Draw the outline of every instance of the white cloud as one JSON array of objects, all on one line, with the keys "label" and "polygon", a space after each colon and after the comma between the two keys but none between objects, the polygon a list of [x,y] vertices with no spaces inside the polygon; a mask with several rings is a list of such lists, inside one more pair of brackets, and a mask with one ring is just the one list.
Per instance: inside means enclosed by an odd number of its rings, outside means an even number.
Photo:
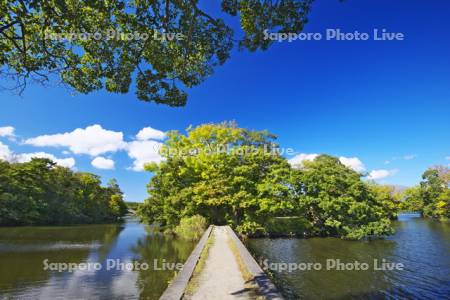
[{"label": "white cloud", "polygon": [[303,161],[312,161],[320,154],[314,154],[316,153],[311,154],[301,153],[297,155],[288,160],[289,163],[293,166],[302,166]]},{"label": "white cloud", "polygon": [[414,154],[411,154],[403,156],[403,159],[406,160],[411,160],[417,158],[418,155]]},{"label": "white cloud", "polygon": [[[159,150],[162,145],[159,141],[165,138],[166,134],[162,131],[149,127],[142,128],[136,136],[136,140],[129,142],[124,141],[122,132],[103,129],[101,125],[96,124],[82,128],[78,128],[70,132],[43,135],[27,139],[23,143],[39,147],[64,147],[68,149],[62,151],[66,155],[70,153],[79,154],[86,154],[95,158],[90,162],[93,167],[100,169],[115,169],[115,162],[110,158],[106,158],[100,155],[109,152],[126,151],[131,159],[133,159],[133,165],[129,168],[136,171],[143,171],[145,163],[156,162],[160,162],[164,159],[159,155]],[[58,158],[51,154],[43,152],[16,154],[11,151],[7,145],[0,144],[0,159],[22,162],[30,161],[32,157],[43,157],[51,159],[60,165],[70,167],[75,166],[75,160],[72,158]],[[0,127],[2,136],[13,136],[14,132],[14,127]]]},{"label": "white cloud", "polygon": [[71,158],[57,158],[52,154],[44,152],[26,153],[15,153],[10,150],[8,146],[0,142],[0,160],[5,160],[9,162],[15,162],[22,163],[31,161],[32,158],[47,158],[52,160],[58,165],[65,167],[71,168],[75,166],[75,159],[70,157]]},{"label": "white cloud", "polygon": [[[87,154],[95,158],[91,161],[91,165],[100,169],[114,169],[116,163],[111,159],[99,155],[110,152],[127,151],[128,155],[133,161],[132,170],[139,171],[144,170],[144,164],[151,162],[159,162],[163,159],[159,154],[159,150],[162,144],[158,142],[166,137],[165,132],[150,127],[146,127],[140,130],[136,136],[136,140],[129,142],[124,141],[122,132],[107,130],[102,128],[101,125],[96,124],[83,128],[78,128],[70,132],[50,135],[43,135],[28,139],[24,143],[39,147],[67,147],[73,154]],[[68,153],[65,149],[62,153]]]},{"label": "white cloud", "polygon": [[109,152],[115,152],[126,148],[126,144],[123,139],[123,133],[121,132],[112,131],[103,129],[101,126],[96,124],[96,125],[89,126],[84,129],[78,128],[73,131],[60,134],[48,135],[44,135],[29,139],[27,139],[24,143],[40,147],[68,147],[74,154],[87,154],[93,156]]},{"label": "white cloud", "polygon": [[369,173],[368,179],[372,180],[376,180],[388,177],[394,175],[398,172],[398,169],[387,170],[383,169],[378,169],[380,170],[374,170]]},{"label": "white cloud", "polygon": [[4,127],[0,127],[0,137],[12,137],[16,136],[14,134],[15,128],[11,126],[6,126]]},{"label": "white cloud", "polygon": [[355,157],[346,157],[341,156],[339,159],[341,163],[357,172],[361,172],[365,170],[365,166],[364,165],[359,158]]},{"label": "white cloud", "polygon": [[99,169],[111,170],[115,168],[115,164],[114,160],[105,158],[100,156],[95,158],[94,158],[91,163],[92,166]]},{"label": "white cloud", "polygon": [[[340,156],[342,157],[339,157],[340,162],[346,166],[358,172],[361,172],[365,170],[365,166],[364,165],[359,158],[355,157],[346,157]],[[291,165],[294,166],[302,166],[303,161],[313,161],[320,154],[313,153],[311,154],[301,153],[288,160]]]},{"label": "white cloud", "polygon": [[384,164],[389,164],[395,161],[402,160],[412,160],[418,157],[418,155],[416,154],[410,154],[400,157],[393,157],[390,159],[385,161]]},{"label": "white cloud", "polygon": [[32,158],[46,158],[50,159],[56,163],[58,165],[64,167],[71,168],[75,166],[75,159],[71,157],[69,158],[58,158],[53,155],[53,154],[42,152],[36,152],[34,153],[27,153],[15,154],[13,160],[22,163],[31,161]]},{"label": "white cloud", "polygon": [[0,160],[3,160],[10,161],[12,157],[12,153],[8,146],[0,142]]},{"label": "white cloud", "polygon": [[163,132],[159,130],[155,129],[151,127],[146,127],[142,129],[141,129],[136,136],[137,139],[141,141],[152,140],[163,140],[166,136],[167,135]]},{"label": "white cloud", "polygon": [[133,166],[130,168],[135,171],[143,171],[146,163],[154,162],[158,163],[162,161],[163,158],[160,156],[159,151],[162,143],[154,141],[135,141],[128,143],[128,154],[130,158],[134,159]]}]

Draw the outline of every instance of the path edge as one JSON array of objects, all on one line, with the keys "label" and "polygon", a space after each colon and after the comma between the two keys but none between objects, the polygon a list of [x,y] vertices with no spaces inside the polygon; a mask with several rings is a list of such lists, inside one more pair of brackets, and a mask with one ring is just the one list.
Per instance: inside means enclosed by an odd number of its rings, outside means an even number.
[{"label": "path edge", "polygon": [[230,237],[237,247],[238,252],[244,265],[253,278],[253,282],[257,285],[258,291],[258,296],[271,300],[280,300],[284,299],[283,297],[277,288],[272,282],[266,273],[262,269],[236,234],[229,225],[226,229]]},{"label": "path edge", "polygon": [[159,299],[162,300],[177,300],[182,299],[183,295],[196,267],[205,246],[210,235],[212,231],[213,225],[210,225],[204,233],[196,246],[186,261],[181,271],[177,275],[171,282]]}]

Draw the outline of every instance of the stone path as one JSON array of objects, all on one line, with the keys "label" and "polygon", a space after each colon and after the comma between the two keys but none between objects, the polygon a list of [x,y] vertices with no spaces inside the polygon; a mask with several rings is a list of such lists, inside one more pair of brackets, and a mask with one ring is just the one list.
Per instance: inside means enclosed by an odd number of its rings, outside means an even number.
[{"label": "stone path", "polygon": [[212,233],[214,236],[214,243],[209,250],[209,254],[204,267],[200,275],[199,285],[197,289],[190,299],[197,300],[207,300],[216,299],[220,300],[233,299],[253,299],[245,286],[245,281],[240,271],[234,255],[229,246],[228,241],[229,238],[224,226],[215,226]]}]

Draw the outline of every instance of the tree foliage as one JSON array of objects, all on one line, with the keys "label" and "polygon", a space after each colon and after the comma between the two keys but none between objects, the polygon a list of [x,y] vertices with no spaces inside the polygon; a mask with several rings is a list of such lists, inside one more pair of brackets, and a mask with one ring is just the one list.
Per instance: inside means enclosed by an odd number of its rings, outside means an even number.
[{"label": "tree foliage", "polygon": [[312,162],[306,162],[302,168],[294,170],[280,152],[274,136],[265,131],[253,131],[237,127],[235,123],[223,123],[202,125],[195,128],[189,128],[186,135],[176,132],[170,133],[161,153],[165,159],[159,164],[148,165],[146,169],[154,173],[148,187],[150,196],[140,208],[139,214],[148,222],[157,222],[164,226],[172,227],[177,226],[181,218],[197,215],[203,216],[212,224],[230,224],[242,233],[255,235],[260,234],[279,234],[284,230],[284,234],[322,235],[339,236],[349,238],[360,238],[368,236],[381,236],[391,232],[389,219],[393,214],[388,203],[391,199],[386,194],[362,181],[360,174],[346,167],[336,158],[325,155],[319,156]]},{"label": "tree foliage", "polygon": [[353,239],[358,239],[369,236],[380,236],[391,233],[390,220],[392,212],[388,207],[385,193],[380,191],[380,187],[370,186],[361,180],[362,175],[342,164],[338,158],[326,155],[322,155],[311,161],[306,161],[300,169],[293,170],[295,178],[293,183],[302,213],[311,224],[315,234],[330,236],[340,236]]},{"label": "tree foliage", "polygon": [[122,193],[115,180],[110,181],[107,187],[102,187],[100,177],[89,173],[74,172],[67,168],[58,166],[49,159],[35,159],[26,163],[10,163],[0,160],[0,225],[21,225],[54,224],[97,223],[116,221],[126,213],[126,207],[122,198]]},{"label": "tree foliage", "polygon": [[373,196],[376,200],[383,208],[383,210],[388,218],[392,220],[396,220],[397,219],[401,201],[399,195],[394,186],[390,185],[382,185],[378,184],[371,182],[373,183],[369,183],[369,188]]},{"label": "tree foliage", "polygon": [[151,222],[159,222],[163,225],[176,226],[182,217],[198,214],[206,217],[209,223],[218,224],[237,224],[257,219],[270,213],[276,214],[284,210],[285,202],[276,203],[272,197],[265,197],[267,187],[270,180],[269,176],[284,166],[285,170],[289,168],[287,162],[274,151],[273,136],[265,132],[251,131],[239,128],[230,122],[216,125],[209,124],[188,130],[187,136],[174,132],[169,133],[165,146],[160,151],[166,161],[158,165],[154,164],[147,166],[147,170],[155,172],[149,185],[149,192],[151,196],[145,205],[141,207],[142,214]]},{"label": "tree foliage", "polygon": [[[30,80],[42,83],[48,82],[54,73],[62,82],[82,94],[105,88],[108,92],[127,93],[134,78],[137,96],[140,100],[166,104],[172,106],[182,106],[186,103],[187,95],[183,89],[198,85],[210,75],[215,67],[224,63],[230,56],[230,52],[236,43],[240,48],[252,51],[269,48],[271,41],[264,39],[263,30],[300,33],[306,23],[312,0],[221,0],[221,14],[239,18],[242,32],[238,38],[220,16],[212,16],[200,5],[198,0],[133,0],[129,1],[119,0],[103,1],[73,0],[0,0],[0,74],[15,82],[12,88],[22,92]],[[182,34],[182,38],[176,40],[173,34]],[[130,39],[127,34],[135,36]]]},{"label": "tree foliage", "polygon": [[401,199],[400,205],[399,203],[400,210],[404,211],[415,212],[422,212],[423,210],[423,202],[421,196],[421,191],[419,186],[415,186],[406,189],[397,196]]},{"label": "tree foliage", "polygon": [[450,168],[443,166],[436,166],[428,169],[422,174],[422,180],[419,185],[408,189],[403,194],[403,201],[401,204],[401,208],[405,210],[416,211],[421,212],[423,216],[444,220],[450,219]]}]

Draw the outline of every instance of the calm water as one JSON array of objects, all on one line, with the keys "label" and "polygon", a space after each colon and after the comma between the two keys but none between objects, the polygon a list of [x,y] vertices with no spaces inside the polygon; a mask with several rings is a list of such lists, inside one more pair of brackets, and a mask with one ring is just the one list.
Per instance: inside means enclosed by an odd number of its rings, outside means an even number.
[{"label": "calm water", "polygon": [[[157,267],[161,269],[163,258],[169,263],[184,262],[194,247],[195,243],[169,238],[152,232],[151,228],[132,220],[128,220],[123,225],[93,225],[58,227],[24,227],[0,228],[0,299],[81,299],[158,299],[176,272],[171,270],[163,271],[154,269],[155,258],[157,262]],[[44,270],[44,262],[45,258],[50,263],[92,263],[100,263],[101,269],[77,270],[73,272],[63,272]],[[108,271],[107,262],[118,258],[124,263],[139,263],[141,267],[148,263],[149,270],[128,270],[124,267],[117,268],[111,265]]]},{"label": "calm water", "polygon": [[[272,271],[276,283],[290,299],[378,299],[382,298],[393,299],[450,299],[450,224],[421,219],[414,215],[402,215],[396,225],[397,233],[385,240],[366,242],[354,242],[331,238],[291,239],[255,239],[249,241],[250,250],[261,262],[265,259],[269,262],[305,263],[310,262],[319,263],[323,266],[322,270],[282,272]],[[368,263],[370,267],[367,271],[346,271],[326,270],[326,259],[340,259],[343,263],[356,261]],[[382,260],[383,258],[390,262],[403,263],[404,271],[377,271],[373,269],[374,259]]]}]

